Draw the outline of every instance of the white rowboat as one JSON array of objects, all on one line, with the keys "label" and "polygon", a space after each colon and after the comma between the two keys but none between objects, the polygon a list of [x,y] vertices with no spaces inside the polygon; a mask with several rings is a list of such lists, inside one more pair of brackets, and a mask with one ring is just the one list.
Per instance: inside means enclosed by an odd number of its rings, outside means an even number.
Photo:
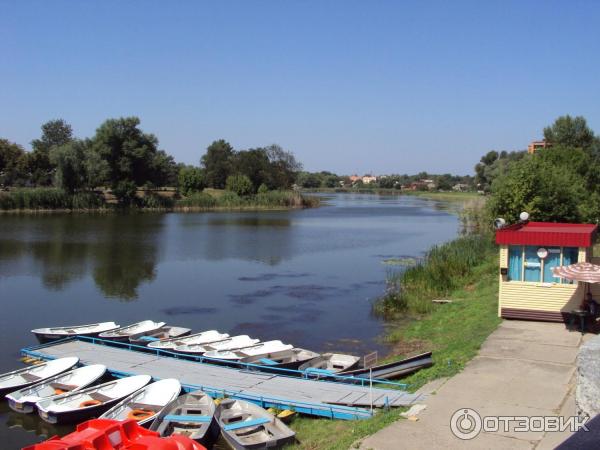
[{"label": "white rowboat", "polygon": [[79,357],[67,357],[65,358],[55,359],[38,365],[30,366],[4,374],[0,375],[0,396],[8,393],[45,380],[68,370],[79,362]]},{"label": "white rowboat", "polygon": [[99,323],[80,325],[56,327],[40,328],[32,330],[31,331],[36,337],[40,343],[44,343],[72,336],[96,336],[101,333],[111,330],[117,329],[120,326],[114,322],[104,322]]}]

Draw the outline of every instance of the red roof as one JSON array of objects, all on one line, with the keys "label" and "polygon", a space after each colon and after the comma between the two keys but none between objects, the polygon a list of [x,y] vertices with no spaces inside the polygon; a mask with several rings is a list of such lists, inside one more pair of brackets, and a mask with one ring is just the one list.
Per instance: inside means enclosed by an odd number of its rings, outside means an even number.
[{"label": "red roof", "polygon": [[574,247],[592,247],[597,229],[597,225],[590,224],[557,223],[543,222],[525,222],[509,226],[496,231],[496,244],[525,245],[555,246]]}]

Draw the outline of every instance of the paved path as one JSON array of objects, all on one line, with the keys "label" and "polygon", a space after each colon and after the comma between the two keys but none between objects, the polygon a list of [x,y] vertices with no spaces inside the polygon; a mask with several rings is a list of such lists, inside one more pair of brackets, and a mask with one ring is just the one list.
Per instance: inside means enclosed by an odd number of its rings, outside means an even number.
[{"label": "paved path", "polygon": [[488,337],[478,354],[461,373],[447,380],[439,380],[423,388],[423,392],[433,392],[426,400],[427,408],[418,415],[419,421],[400,420],[362,441],[360,448],[378,450],[417,449],[551,449],[568,437],[569,432],[515,432],[512,428],[508,432],[482,433],[472,440],[462,441],[455,437],[450,431],[450,419],[454,412],[461,408],[472,408],[482,416],[571,416],[575,414],[574,394],[575,364],[578,349],[583,340],[580,333],[567,331],[562,324],[520,321],[504,321],[494,333]]}]

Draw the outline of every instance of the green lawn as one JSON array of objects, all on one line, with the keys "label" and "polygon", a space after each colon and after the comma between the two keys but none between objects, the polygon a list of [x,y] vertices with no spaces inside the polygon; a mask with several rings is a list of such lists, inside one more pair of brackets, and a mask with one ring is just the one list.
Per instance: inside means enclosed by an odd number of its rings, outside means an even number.
[{"label": "green lawn", "polygon": [[[495,258],[490,258],[475,268],[470,278],[463,287],[453,292],[447,297],[454,302],[436,306],[433,312],[411,321],[406,321],[389,332],[387,340],[396,346],[394,360],[406,355],[405,353],[409,348],[411,353],[422,350],[433,350],[434,365],[410,376],[401,381],[411,384],[409,390],[414,391],[426,383],[438,378],[451,376],[459,372],[469,360],[473,358],[484,341],[496,328],[501,321],[497,316],[498,287],[497,264]],[[357,440],[372,434],[399,419],[400,410],[391,410],[368,420],[349,422],[336,420],[316,419],[301,417],[294,419],[291,425],[296,432],[299,443],[289,448],[302,449],[346,450]]]}]

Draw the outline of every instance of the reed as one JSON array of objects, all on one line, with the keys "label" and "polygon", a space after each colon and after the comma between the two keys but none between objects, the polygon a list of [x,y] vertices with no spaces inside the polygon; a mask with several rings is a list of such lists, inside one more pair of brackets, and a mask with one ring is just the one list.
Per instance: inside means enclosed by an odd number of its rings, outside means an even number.
[{"label": "reed", "polygon": [[447,243],[438,246],[434,246],[418,264],[403,271],[389,273],[387,281],[387,289],[383,297],[374,304],[374,313],[385,316],[391,316],[398,312],[427,313],[433,310],[432,300],[446,295],[468,282],[476,267],[495,255],[495,250],[490,234],[474,234],[461,237]]},{"label": "reed", "polygon": [[104,201],[102,197],[95,193],[91,192],[79,192],[74,194],[70,194],[60,189],[50,188],[23,188],[0,193],[0,209],[5,210],[46,210],[77,209],[97,209],[104,206]]}]

